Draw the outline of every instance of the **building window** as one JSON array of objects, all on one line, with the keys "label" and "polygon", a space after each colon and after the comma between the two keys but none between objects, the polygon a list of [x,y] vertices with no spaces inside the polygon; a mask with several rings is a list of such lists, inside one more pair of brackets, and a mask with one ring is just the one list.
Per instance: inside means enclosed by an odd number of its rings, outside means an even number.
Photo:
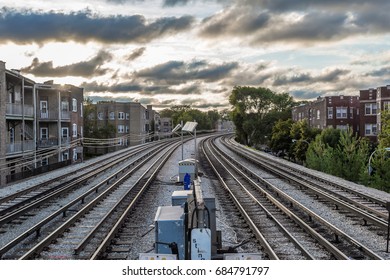
[{"label": "building window", "polygon": [[68,100],[62,100],[61,103],[61,110],[64,111],[69,111],[69,104]]},{"label": "building window", "polygon": [[118,125],[118,133],[124,133],[125,131],[125,126],[123,125]]},{"label": "building window", "polygon": [[320,110],[317,110],[317,118],[319,121],[320,117]]},{"label": "building window", "polygon": [[347,118],[347,107],[336,107],[336,118],[338,119],[342,119]]},{"label": "building window", "polygon": [[9,133],[9,137],[11,145],[12,144],[14,144],[15,140],[15,130],[14,128],[10,128]]},{"label": "building window", "polygon": [[69,134],[68,127],[62,127],[62,138],[68,138],[69,136]]},{"label": "building window", "polygon": [[48,138],[48,129],[47,127],[44,127],[40,128],[40,139],[43,140],[47,140]]},{"label": "building window", "polygon": [[118,119],[120,120],[124,120],[125,119],[125,115],[124,112],[118,112]]},{"label": "building window", "polygon": [[48,102],[46,101],[42,101],[41,99],[40,104],[40,114],[42,119],[47,119],[48,117]]},{"label": "building window", "polygon": [[328,115],[328,119],[333,119],[333,107],[328,107],[327,110]]},{"label": "building window", "polygon": [[350,119],[353,119],[353,109],[354,108],[350,107]]},{"label": "building window", "polygon": [[73,150],[73,161],[77,161],[78,157],[77,156],[77,151],[75,147]]},{"label": "building window", "polygon": [[368,136],[373,136],[377,135],[377,125],[375,124],[365,124],[365,135]]},{"label": "building window", "polygon": [[64,152],[63,154],[62,152],[62,161],[67,161],[69,158],[69,153],[68,152]]},{"label": "building window", "polygon": [[337,125],[336,128],[337,129],[344,131],[348,131],[349,126],[347,125]]},{"label": "building window", "polygon": [[98,114],[98,118],[99,120],[103,120],[104,116],[103,112],[99,112]]},{"label": "building window", "polygon": [[126,133],[130,132],[129,131],[129,126],[126,126]]},{"label": "building window", "polygon": [[126,120],[129,120],[129,113],[126,113]]},{"label": "building window", "polygon": [[115,120],[115,112],[110,112],[109,115],[109,119],[111,120]]},{"label": "building window", "polygon": [[80,117],[83,117],[83,103],[80,103]]},{"label": "building window", "polygon": [[77,99],[73,98],[72,101],[72,110],[73,112],[77,112]]},{"label": "building window", "polygon": [[368,103],[370,104],[365,104],[365,115],[376,115],[377,113],[377,104],[375,103]]},{"label": "building window", "polygon": [[390,111],[390,101],[385,101],[383,104],[383,110],[386,111]]},{"label": "building window", "polygon": [[71,136],[76,137],[77,137],[77,124],[73,124],[72,127],[72,129],[73,135]]}]

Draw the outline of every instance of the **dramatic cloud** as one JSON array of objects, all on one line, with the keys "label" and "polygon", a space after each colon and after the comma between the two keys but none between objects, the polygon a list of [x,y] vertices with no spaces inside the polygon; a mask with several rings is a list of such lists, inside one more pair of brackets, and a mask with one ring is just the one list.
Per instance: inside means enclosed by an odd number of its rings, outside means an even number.
[{"label": "dramatic cloud", "polygon": [[[390,53],[387,46],[390,33],[390,1],[386,0],[316,0],[154,0],[119,0],[55,1],[48,6],[45,1],[31,0],[27,8],[21,8],[22,1],[9,1],[0,8],[0,47],[3,59],[9,68],[21,69],[23,73],[36,77],[50,77],[61,83],[74,83],[85,88],[85,94],[99,100],[138,100],[161,107],[190,104],[197,108],[229,108],[228,99],[234,86],[267,87],[276,92],[288,92],[298,99],[335,94],[358,94],[358,90],[390,83]],[[96,54],[97,49],[105,50]]]},{"label": "dramatic cloud", "polygon": [[[370,2],[364,1],[287,1],[283,0],[273,1],[248,1],[237,1],[236,5],[226,7],[223,11],[203,20],[201,24],[199,35],[207,39],[227,37],[247,38],[248,45],[262,45],[277,42],[291,42],[301,44],[337,41],[358,35],[390,33],[390,20],[386,11],[390,8],[389,1],[374,1]],[[378,6],[382,8],[378,12]]]},{"label": "dramatic cloud", "polygon": [[11,41],[19,43],[29,43],[34,42],[39,44],[49,41],[59,41],[63,42],[72,40],[80,42],[95,41],[111,44],[112,43],[147,43],[157,38],[182,32],[191,28],[193,21],[192,16],[172,17],[167,17],[159,18],[151,22],[147,21],[145,17],[140,15],[126,16],[119,15],[107,17],[100,17],[87,11],[67,14],[56,12],[51,12],[41,13],[30,11],[21,12],[4,8],[0,11],[0,41],[6,42]]},{"label": "dramatic cloud", "polygon": [[202,80],[208,82],[214,82],[220,80],[229,75],[230,72],[238,67],[238,63],[236,62],[224,63],[219,65],[209,64],[204,61],[195,61],[188,63],[181,61],[171,61],[161,64],[136,72],[134,75],[139,78],[143,78],[147,80],[157,80],[164,81],[169,84],[173,84],[184,83],[190,80]]},{"label": "dramatic cloud", "polygon": [[335,70],[329,71],[321,74],[317,76],[312,76],[311,74],[307,73],[299,73],[292,75],[287,75],[277,76],[274,81],[272,85],[276,86],[293,84],[304,83],[308,84],[317,83],[331,83],[335,82],[339,80],[341,76],[348,74],[350,71],[346,70],[336,69]]},{"label": "dramatic cloud", "polygon": [[62,66],[54,67],[52,61],[46,62],[40,62],[38,58],[34,58],[30,66],[25,67],[20,69],[22,73],[27,73],[32,74],[39,77],[58,77],[75,76],[88,77],[104,75],[109,70],[102,67],[104,64],[112,59],[112,57],[110,53],[104,51],[100,51],[96,56],[89,60],[68,65]]},{"label": "dramatic cloud", "polygon": [[390,67],[383,67],[385,68],[381,68],[377,70],[372,71],[367,74],[367,76],[382,77],[387,77],[385,78],[389,77],[390,73]]},{"label": "dramatic cloud", "polygon": [[253,13],[248,11],[247,7],[238,7],[234,9],[228,9],[224,12],[205,19],[203,23],[202,29],[200,35],[208,37],[216,37],[229,35],[233,35],[240,36],[250,34],[259,30],[267,26],[268,21],[269,22],[270,18],[269,14],[264,12],[257,13]]},{"label": "dramatic cloud", "polygon": [[138,57],[142,56],[146,49],[145,47],[140,47],[142,48],[139,48],[135,50],[129,55],[126,58],[127,60],[132,61],[138,58]]}]

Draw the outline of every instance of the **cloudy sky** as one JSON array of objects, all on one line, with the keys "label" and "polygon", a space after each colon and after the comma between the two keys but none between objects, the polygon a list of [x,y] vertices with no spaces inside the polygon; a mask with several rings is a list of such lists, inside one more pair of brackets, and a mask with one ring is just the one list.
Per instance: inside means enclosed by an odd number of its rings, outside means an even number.
[{"label": "cloudy sky", "polygon": [[302,0],[298,1],[284,0],[86,0],[82,1],[68,0],[3,0],[0,12],[0,60],[6,61],[6,69],[20,69],[24,75],[39,83],[50,79],[59,84],[71,84],[85,88],[85,95],[95,100],[137,101],[146,105],[151,104],[158,108],[183,104],[202,109],[222,109],[228,107],[228,98],[234,85],[246,86],[267,87],[276,92],[288,92],[297,99],[312,99],[320,95],[358,94],[359,90],[390,84],[390,1],[386,0]]}]

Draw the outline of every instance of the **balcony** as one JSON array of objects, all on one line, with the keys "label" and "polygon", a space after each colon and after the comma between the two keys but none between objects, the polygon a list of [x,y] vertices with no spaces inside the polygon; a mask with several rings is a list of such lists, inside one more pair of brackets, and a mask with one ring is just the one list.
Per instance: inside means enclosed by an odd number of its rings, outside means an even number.
[{"label": "balcony", "polygon": [[28,140],[24,141],[21,141],[7,144],[7,155],[11,154],[15,154],[23,152],[30,152],[34,150],[35,148],[35,144],[33,140]]},{"label": "balcony", "polygon": [[9,116],[16,117],[20,117],[25,116],[23,117],[33,118],[34,116],[34,110],[33,105],[31,105],[25,104],[25,105],[14,103],[6,103],[6,115]]},{"label": "balcony", "polygon": [[[58,111],[52,110],[48,111],[45,112],[41,111],[40,111],[38,115],[39,116],[39,120],[58,121]],[[70,120],[70,117],[71,115],[69,111],[61,111],[61,120],[63,121]]]},{"label": "balcony", "polygon": [[[42,139],[38,140],[38,147],[41,148],[48,148],[55,147],[59,145],[59,139],[57,138],[52,138],[48,139]],[[70,145],[71,139],[72,141],[71,137],[65,137],[61,138],[61,146],[65,146]]]}]

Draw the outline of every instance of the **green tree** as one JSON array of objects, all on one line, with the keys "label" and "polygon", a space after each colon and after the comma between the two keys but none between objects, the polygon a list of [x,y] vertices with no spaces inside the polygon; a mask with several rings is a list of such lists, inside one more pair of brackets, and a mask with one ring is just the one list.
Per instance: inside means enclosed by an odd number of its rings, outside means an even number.
[{"label": "green tree", "polygon": [[290,151],[292,140],[290,133],[293,123],[292,119],[289,119],[285,120],[279,120],[277,121],[272,129],[272,135],[270,143],[270,147],[272,151],[276,153],[281,152],[282,152],[286,153],[290,155]]},{"label": "green tree", "polygon": [[84,122],[83,127],[84,125],[84,137],[93,138],[95,129],[96,129],[96,119],[95,121],[96,115],[96,108],[97,107],[93,106],[93,102],[89,97],[84,99],[83,106],[83,110]]},{"label": "green tree", "polygon": [[335,163],[338,168],[337,169],[341,172],[340,176],[348,180],[356,182],[360,182],[360,174],[364,173],[366,169],[366,161],[368,156],[369,150],[369,145],[367,140],[363,138],[359,138],[356,134],[354,137],[352,130],[346,131],[341,131],[339,143],[335,151],[336,153],[335,157],[337,161]]},{"label": "green tree", "polygon": [[331,128],[327,128],[323,130],[316,136],[314,141],[310,145],[307,151],[306,156],[306,162],[307,167],[324,172],[335,175],[339,167],[335,165],[335,160],[334,156],[335,152],[335,149],[339,143],[341,131],[337,129]]},{"label": "green tree", "polygon": [[316,128],[310,128],[307,119],[306,119],[293,123],[290,132],[290,136],[292,139],[293,143],[291,151],[294,159],[300,162],[305,162],[306,158],[306,153],[309,147],[310,143],[321,131]]},{"label": "green tree", "polygon": [[369,179],[369,184],[373,187],[377,188],[384,191],[390,192],[390,151],[388,151],[390,147],[390,111],[384,109],[381,113],[381,128],[380,133],[378,137],[379,144],[376,149],[372,159],[372,163],[373,173]]},{"label": "green tree", "polygon": [[321,134],[317,135],[316,139],[311,143],[306,155],[306,163],[308,167],[334,175],[355,182],[362,182],[366,173],[366,163],[369,151],[369,144],[367,140],[353,135],[352,131],[338,131],[334,129],[325,129]]},{"label": "green tree", "polygon": [[380,112],[381,114],[381,128],[380,133],[378,137],[378,140],[382,148],[389,147],[390,147],[390,111],[386,110],[384,110]]},{"label": "green tree", "polygon": [[172,119],[173,124],[177,124],[181,122],[185,123],[189,121],[195,121],[198,123],[197,130],[210,130],[215,128],[217,122],[221,117],[217,110],[213,110],[205,112],[195,109],[191,108],[188,104],[184,106],[174,106],[170,108],[165,109],[160,112],[160,117],[168,117]]},{"label": "green tree", "polygon": [[280,119],[288,119],[291,114],[291,108],[294,103],[292,97],[286,93],[278,94],[267,88],[257,87],[259,88],[249,87],[245,87],[235,86],[228,100],[233,107],[232,114],[232,119],[235,125],[237,138],[241,143],[255,146],[259,144],[267,143],[271,137],[272,133],[272,129],[275,122]]}]

